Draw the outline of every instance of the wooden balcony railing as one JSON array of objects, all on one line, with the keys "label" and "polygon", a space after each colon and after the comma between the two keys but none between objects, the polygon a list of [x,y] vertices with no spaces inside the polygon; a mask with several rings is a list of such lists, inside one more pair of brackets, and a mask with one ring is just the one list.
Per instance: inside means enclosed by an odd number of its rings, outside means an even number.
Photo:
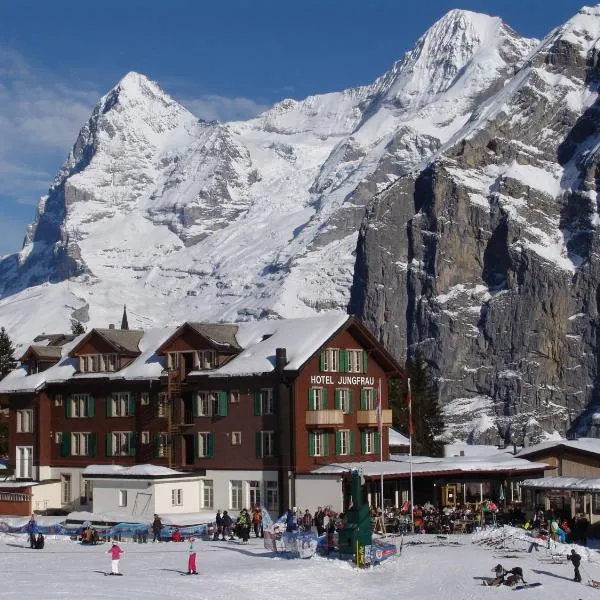
[{"label": "wooden balcony railing", "polygon": [[306,412],[306,418],[305,425],[313,427],[327,427],[340,426],[344,424],[344,415],[342,409],[327,409],[325,410],[310,410]]},{"label": "wooden balcony railing", "polygon": [[[357,424],[360,426],[378,426],[377,410],[360,410],[356,412],[357,416]],[[392,424],[392,409],[383,409],[382,412],[382,422],[384,426],[388,426]]]}]

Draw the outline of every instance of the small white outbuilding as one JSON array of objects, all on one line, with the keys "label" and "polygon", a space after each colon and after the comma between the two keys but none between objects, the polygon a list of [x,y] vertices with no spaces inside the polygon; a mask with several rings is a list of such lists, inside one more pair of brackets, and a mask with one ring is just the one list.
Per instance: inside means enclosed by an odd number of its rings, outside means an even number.
[{"label": "small white outbuilding", "polygon": [[151,518],[155,513],[170,514],[194,513],[200,511],[200,482],[202,477],[195,473],[180,472],[166,467],[147,464],[128,467],[113,465],[89,465],[82,473],[83,478],[90,481],[92,485],[92,504],[94,513],[118,512],[134,517]]}]

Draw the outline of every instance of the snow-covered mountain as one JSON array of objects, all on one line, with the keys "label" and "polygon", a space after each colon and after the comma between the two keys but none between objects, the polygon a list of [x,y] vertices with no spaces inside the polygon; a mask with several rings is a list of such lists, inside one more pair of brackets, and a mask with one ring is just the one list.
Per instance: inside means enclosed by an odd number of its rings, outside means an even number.
[{"label": "snow-covered mountain", "polygon": [[[130,72],[99,102],[47,194],[41,201],[21,252],[0,261],[0,321],[19,342],[42,332],[68,331],[72,317],[100,327],[117,320],[126,303],[132,327],[177,323],[189,318],[225,321],[310,314],[325,309],[350,310],[359,314],[400,359],[421,348],[435,370],[453,435],[496,438],[512,435],[515,415],[526,414],[534,433],[564,429],[597,399],[596,286],[600,287],[594,262],[598,213],[595,196],[598,66],[600,7],[586,8],[541,42],[521,37],[498,18],[460,10],[450,11],[418,40],[413,49],[370,85],[278,104],[246,122],[202,123],[143,75]],[[478,418],[465,423],[465,406]],[[585,356],[579,373],[574,363],[579,355]]]}]

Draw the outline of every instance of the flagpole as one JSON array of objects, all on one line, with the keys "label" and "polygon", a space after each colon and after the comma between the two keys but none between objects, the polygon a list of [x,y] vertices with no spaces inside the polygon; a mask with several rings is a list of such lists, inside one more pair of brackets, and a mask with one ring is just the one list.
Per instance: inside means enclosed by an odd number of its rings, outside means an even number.
[{"label": "flagpole", "polygon": [[384,489],[383,466],[383,432],[382,406],[381,383],[381,378],[379,378],[378,387],[378,410],[377,414],[378,418],[379,440],[380,446],[380,478],[381,500],[382,523],[385,523],[384,508]]},{"label": "flagpole", "polygon": [[415,534],[414,517],[414,501],[413,503],[414,495],[413,481],[412,458],[412,437],[413,433],[412,412],[411,383],[408,377],[408,400],[409,434],[409,462],[410,484],[410,496],[411,518],[411,532]]}]

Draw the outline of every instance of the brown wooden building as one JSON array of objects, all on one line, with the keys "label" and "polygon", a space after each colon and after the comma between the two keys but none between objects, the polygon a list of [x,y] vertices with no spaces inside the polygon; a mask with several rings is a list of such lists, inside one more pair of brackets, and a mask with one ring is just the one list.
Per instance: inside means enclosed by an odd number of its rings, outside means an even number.
[{"label": "brown wooden building", "polygon": [[[0,395],[7,397],[10,410],[10,463],[18,480],[61,479],[63,507],[91,506],[93,490],[81,473],[88,464],[131,465],[149,463],[197,472],[203,476],[198,490],[201,507],[237,509],[259,502],[276,511],[295,505],[299,475],[310,474],[318,465],[380,459],[377,395],[380,388],[384,458],[388,458],[388,426],[392,423],[387,396],[389,378],[401,376],[400,366],[357,319],[336,312],[316,317],[234,324],[186,323],[179,327],[145,330],[96,329],[47,350],[32,345],[23,355],[21,366],[0,382]],[[40,358],[51,356],[54,362],[42,365]]]}]

